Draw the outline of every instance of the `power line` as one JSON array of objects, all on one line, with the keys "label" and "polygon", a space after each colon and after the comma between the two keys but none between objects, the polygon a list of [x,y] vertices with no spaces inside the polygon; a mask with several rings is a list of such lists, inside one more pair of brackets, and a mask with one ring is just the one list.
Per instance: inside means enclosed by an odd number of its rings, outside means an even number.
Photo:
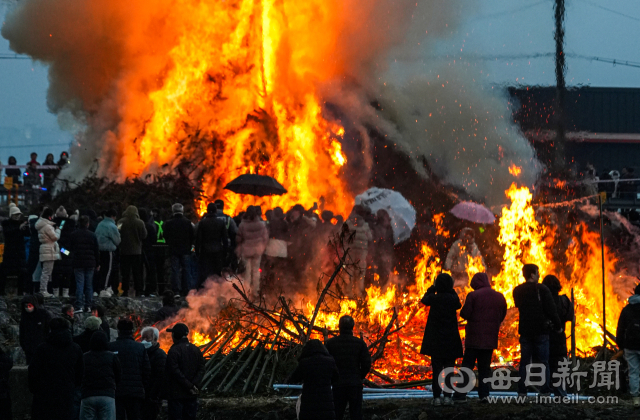
[{"label": "power line", "polygon": [[589,0],[581,0],[585,3],[593,7],[601,9],[617,15],[622,16],[635,21],[640,21],[640,18],[633,16],[611,9],[608,8],[596,3]]},{"label": "power line", "polygon": [[[553,58],[556,54],[550,52],[546,53],[518,54],[487,55],[483,54],[465,54],[430,56],[431,59],[443,59],[443,58],[464,60],[466,59],[488,61],[513,60],[544,58]],[[635,61],[600,57],[574,53],[565,53],[565,57],[593,61],[597,61],[612,64],[615,66],[624,66],[636,68],[640,68],[640,62]]]},{"label": "power line", "polygon": [[475,21],[479,20],[492,18],[507,15],[524,11],[545,3],[548,1],[541,1],[522,7],[505,11],[484,15],[478,16],[470,20]]},{"label": "power line", "polygon": [[4,145],[0,146],[0,149],[19,148],[29,148],[44,147],[61,146],[65,147],[69,146],[69,143],[64,144],[62,143],[50,143],[48,144],[43,144],[21,145]]}]

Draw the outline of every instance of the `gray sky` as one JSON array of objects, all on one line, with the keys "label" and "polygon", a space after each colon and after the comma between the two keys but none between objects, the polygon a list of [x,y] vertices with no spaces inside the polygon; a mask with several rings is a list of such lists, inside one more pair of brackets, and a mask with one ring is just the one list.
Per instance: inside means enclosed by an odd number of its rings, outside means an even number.
[{"label": "gray sky", "polygon": [[[477,71],[482,73],[484,82],[488,84],[513,85],[552,85],[555,81],[553,57],[513,58],[508,57],[554,53],[553,29],[553,0],[470,0],[478,3],[473,15],[465,16],[461,25],[445,39],[438,41],[437,52],[429,51],[425,63],[434,55],[442,55],[483,57],[476,64]],[[567,0],[566,30],[567,76],[567,84],[615,87],[640,87],[640,68],[616,65],[571,57],[575,55],[640,62],[640,0]],[[58,128],[56,117],[48,112],[46,107],[47,71],[45,67],[29,60],[0,59],[0,162],[6,163],[8,155],[15,155],[20,163],[27,163],[31,149],[38,151],[40,162],[49,151],[57,157],[60,152],[67,149],[72,136]],[[0,37],[0,57],[12,53],[6,40]],[[4,16],[5,6],[1,6],[0,15]],[[486,60],[487,57],[500,57],[496,60]]]}]

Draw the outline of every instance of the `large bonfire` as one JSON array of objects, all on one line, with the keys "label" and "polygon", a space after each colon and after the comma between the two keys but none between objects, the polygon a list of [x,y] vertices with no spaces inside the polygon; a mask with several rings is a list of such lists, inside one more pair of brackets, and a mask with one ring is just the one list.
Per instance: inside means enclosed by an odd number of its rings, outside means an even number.
[{"label": "large bonfire", "polygon": [[[90,142],[99,161],[99,174],[120,180],[150,174],[167,167],[199,181],[204,193],[197,206],[202,212],[211,198],[224,198],[233,214],[250,204],[287,209],[298,202],[309,209],[315,202],[344,216],[350,213],[360,169],[368,181],[366,129],[346,141],[344,110],[330,108],[323,98],[323,90],[361,82],[350,78],[364,66],[377,67],[371,45],[384,50],[398,36],[389,29],[399,26],[382,6],[403,9],[403,20],[413,9],[393,1],[315,0],[146,1],[137,3],[109,0],[87,2],[42,0],[24,2],[3,30],[3,35],[12,39],[12,48],[52,64],[52,81],[67,75],[81,81],[77,84],[58,82],[50,95],[53,109],[78,106],[87,128],[79,137],[77,151]],[[535,211],[528,187],[513,185],[505,192],[511,204],[501,210],[498,241],[504,251],[498,275],[493,276],[494,288],[503,293],[512,309],[512,290],[520,282],[523,263],[537,263],[542,275],[556,273],[568,295],[573,288],[577,314],[576,347],[584,355],[602,343],[602,273],[598,235],[585,224],[574,225],[569,242],[560,244],[565,254],[557,258],[558,227]],[[418,354],[428,310],[419,301],[443,267],[443,259],[429,242],[413,237],[420,251],[412,273],[394,273],[388,285],[374,281],[360,298],[347,297],[335,291],[320,308],[311,336],[320,337],[322,327],[335,332],[340,314],[353,313],[364,339],[383,354],[376,358],[374,379],[392,380],[429,377],[428,358]],[[302,280],[305,286],[286,295],[292,310],[303,314],[299,324],[284,320],[285,304],[276,296],[264,296],[250,304],[253,312],[239,316],[227,302],[237,292],[221,284],[210,285],[203,294],[188,298],[192,309],[179,314],[192,328],[191,339],[202,346],[219,339],[207,349],[213,353],[219,344],[249,346],[261,337],[264,349],[273,348],[270,339],[278,329],[285,339],[300,343],[316,307],[317,295],[309,291],[320,276],[320,290],[328,279],[317,270]],[[244,172],[271,175],[287,188],[288,195],[248,199],[223,190],[224,185]],[[624,301],[612,286],[616,276],[616,260],[612,251],[604,248],[608,330],[612,332]],[[517,318],[512,310],[504,323],[496,362],[507,363],[517,358]],[[65,13],[77,17],[72,26],[39,10],[49,6],[52,15]],[[440,238],[450,238],[440,213],[432,219]],[[468,260],[468,275],[486,270],[481,261]],[[487,137],[477,136],[477,153],[489,148]],[[18,23],[23,18],[31,23],[28,35],[21,33]],[[80,56],[77,63],[66,62],[67,48]],[[346,169],[352,157],[363,162],[352,171]],[[92,29],[75,31],[75,22],[86,22]],[[508,171],[517,178],[522,170],[512,164]],[[269,319],[256,316],[269,307]],[[461,299],[471,290],[459,289]],[[473,117],[477,125],[485,116]],[[202,302],[223,301],[209,306]]]}]

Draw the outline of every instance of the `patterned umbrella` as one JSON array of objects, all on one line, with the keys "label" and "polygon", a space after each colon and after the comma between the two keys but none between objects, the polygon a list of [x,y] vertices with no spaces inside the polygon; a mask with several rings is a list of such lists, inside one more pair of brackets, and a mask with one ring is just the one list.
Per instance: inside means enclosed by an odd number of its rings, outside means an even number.
[{"label": "patterned umbrella", "polygon": [[470,221],[475,223],[488,224],[494,223],[495,217],[491,210],[480,204],[468,201],[463,201],[452,208],[450,212],[458,218]]}]

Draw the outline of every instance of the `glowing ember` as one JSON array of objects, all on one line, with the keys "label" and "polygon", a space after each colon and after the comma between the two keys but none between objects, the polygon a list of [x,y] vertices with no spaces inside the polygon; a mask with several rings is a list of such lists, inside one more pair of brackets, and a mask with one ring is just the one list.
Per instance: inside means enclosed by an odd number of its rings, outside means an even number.
[{"label": "glowing ember", "polygon": [[522,168],[517,166],[514,164],[513,164],[507,169],[509,169],[509,173],[514,176],[517,177],[521,174],[522,170]]}]

